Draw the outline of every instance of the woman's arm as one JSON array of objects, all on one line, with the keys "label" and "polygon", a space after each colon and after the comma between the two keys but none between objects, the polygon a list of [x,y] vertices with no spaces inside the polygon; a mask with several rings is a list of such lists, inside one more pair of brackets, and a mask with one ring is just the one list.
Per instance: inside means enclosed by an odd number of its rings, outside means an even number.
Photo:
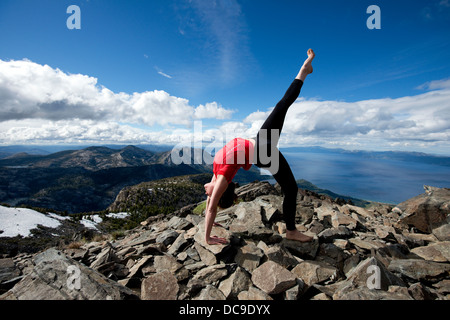
[{"label": "woman's arm", "polygon": [[217,176],[213,175],[211,182],[204,184],[205,192],[207,195],[206,205],[205,210],[205,214],[209,206],[210,198],[211,195],[213,190],[214,190],[215,180],[216,182],[216,177]]},{"label": "woman's arm", "polygon": [[223,238],[211,237],[211,233],[213,224],[217,213],[217,208],[219,201],[223,194],[226,190],[228,186],[228,183],[226,179],[223,175],[218,175],[214,185],[214,189],[212,193],[207,201],[207,205],[205,213],[205,241],[209,244],[226,244],[227,240]]}]

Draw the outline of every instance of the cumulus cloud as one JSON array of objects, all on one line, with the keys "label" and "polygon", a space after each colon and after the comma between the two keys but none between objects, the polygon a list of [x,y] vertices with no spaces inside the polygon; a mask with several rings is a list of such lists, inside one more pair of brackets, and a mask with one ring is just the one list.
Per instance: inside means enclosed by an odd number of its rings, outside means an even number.
[{"label": "cumulus cloud", "polygon": [[82,120],[111,121],[120,121],[144,124],[150,126],[157,125],[188,125],[193,119],[202,118],[216,118],[223,119],[231,116],[232,111],[226,109],[214,102],[195,107],[191,105],[187,99],[171,96],[168,92],[157,90],[131,94],[123,93],[116,93],[98,84],[97,78],[79,74],[68,74],[58,69],[54,69],[47,65],[41,65],[27,60],[17,61],[0,61],[0,121],[31,119],[44,119],[56,121],[78,119]]},{"label": "cumulus cloud", "polygon": [[[447,80],[428,83],[425,88],[432,89],[440,89],[413,96],[408,96],[395,99],[388,98],[357,101],[356,102],[326,101],[299,99],[292,105],[288,112],[280,142],[280,146],[287,146],[307,144],[348,147],[356,148],[360,147],[377,149],[381,147],[388,148],[392,146],[416,146],[433,145],[448,146],[450,139],[450,89]],[[248,125],[246,133],[255,127],[256,122],[259,126],[272,110],[266,112],[258,111],[247,116],[244,122]]]},{"label": "cumulus cloud", "polygon": [[[98,84],[97,78],[78,74],[69,74],[57,69],[27,61],[0,61],[0,144],[59,143],[88,144],[110,143],[131,144],[147,143],[176,145],[181,141],[215,142],[220,145],[227,140],[238,136],[246,138],[254,137],[272,109],[252,112],[241,121],[230,118],[235,111],[225,108],[215,101],[194,106],[186,99],[173,96],[164,91],[158,90],[129,94],[121,92],[116,93]],[[280,147],[306,145],[317,145],[355,149],[399,149],[423,151],[436,150],[440,153],[448,153],[450,145],[450,83],[449,78],[427,82],[417,88],[426,92],[394,99],[388,98],[350,102],[299,98],[290,108],[281,136]],[[202,119],[217,119],[203,128]]]},{"label": "cumulus cloud", "polygon": [[231,118],[232,114],[234,111],[223,108],[221,105],[216,102],[211,102],[213,103],[208,103],[205,105],[199,105],[195,110],[194,117],[197,119],[211,118],[220,119],[222,120]]},{"label": "cumulus cloud", "polygon": [[450,78],[445,79],[437,80],[427,82],[417,87],[417,89],[426,89],[430,90],[443,89],[450,89]]},{"label": "cumulus cloud", "polygon": [[2,144],[90,144],[94,145],[99,144],[138,144],[142,143],[151,144],[162,144],[173,145],[177,144],[180,140],[185,138],[187,130],[167,130],[163,129],[155,131],[149,131],[141,128],[137,128],[130,125],[111,121],[79,120],[63,120],[55,121],[35,119],[30,119],[26,120],[14,120],[3,122],[0,131],[0,140]]}]

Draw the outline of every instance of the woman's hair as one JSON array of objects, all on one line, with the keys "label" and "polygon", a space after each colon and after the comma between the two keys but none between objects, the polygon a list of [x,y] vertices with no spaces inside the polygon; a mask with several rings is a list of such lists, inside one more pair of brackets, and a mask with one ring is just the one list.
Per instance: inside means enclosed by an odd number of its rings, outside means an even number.
[{"label": "woman's hair", "polygon": [[237,199],[237,195],[234,192],[236,187],[235,183],[231,182],[230,182],[226,190],[223,194],[219,201],[218,206],[223,209],[225,209],[230,207],[235,203],[233,202]]}]

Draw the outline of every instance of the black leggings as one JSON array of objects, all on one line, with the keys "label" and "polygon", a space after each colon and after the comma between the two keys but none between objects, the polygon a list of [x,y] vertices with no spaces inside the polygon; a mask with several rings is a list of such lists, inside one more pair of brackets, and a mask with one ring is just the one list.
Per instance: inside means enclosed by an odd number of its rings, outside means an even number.
[{"label": "black leggings", "polygon": [[278,103],[265,122],[258,133],[256,140],[256,158],[255,165],[268,170],[279,184],[284,194],[283,207],[283,214],[287,230],[295,230],[295,224],[296,204],[298,189],[297,183],[288,163],[277,147],[279,138],[284,122],[286,114],[289,108],[298,97],[302,88],[303,84],[302,80],[295,79],[290,86],[282,99]]}]

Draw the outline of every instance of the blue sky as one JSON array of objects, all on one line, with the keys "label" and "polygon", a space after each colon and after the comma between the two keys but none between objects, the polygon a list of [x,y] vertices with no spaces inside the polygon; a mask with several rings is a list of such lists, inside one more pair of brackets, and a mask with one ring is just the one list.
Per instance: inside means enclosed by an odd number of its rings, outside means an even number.
[{"label": "blue sky", "polygon": [[[397,0],[289,1],[219,0],[215,1],[71,0],[1,0],[0,8],[0,144],[135,144],[148,143],[175,144],[192,139],[214,140],[221,135],[226,139],[234,135],[248,137],[254,134],[295,77],[310,47],[315,50],[314,73],[306,79],[300,98],[290,109],[280,146],[306,146],[315,145],[353,149],[422,151],[449,155],[450,120],[450,0],[409,1]],[[375,3],[381,10],[381,29],[368,30],[366,22],[370,15],[365,10]],[[72,14],[65,12],[70,5],[78,5],[81,11],[81,29],[68,30],[65,22]]]}]

